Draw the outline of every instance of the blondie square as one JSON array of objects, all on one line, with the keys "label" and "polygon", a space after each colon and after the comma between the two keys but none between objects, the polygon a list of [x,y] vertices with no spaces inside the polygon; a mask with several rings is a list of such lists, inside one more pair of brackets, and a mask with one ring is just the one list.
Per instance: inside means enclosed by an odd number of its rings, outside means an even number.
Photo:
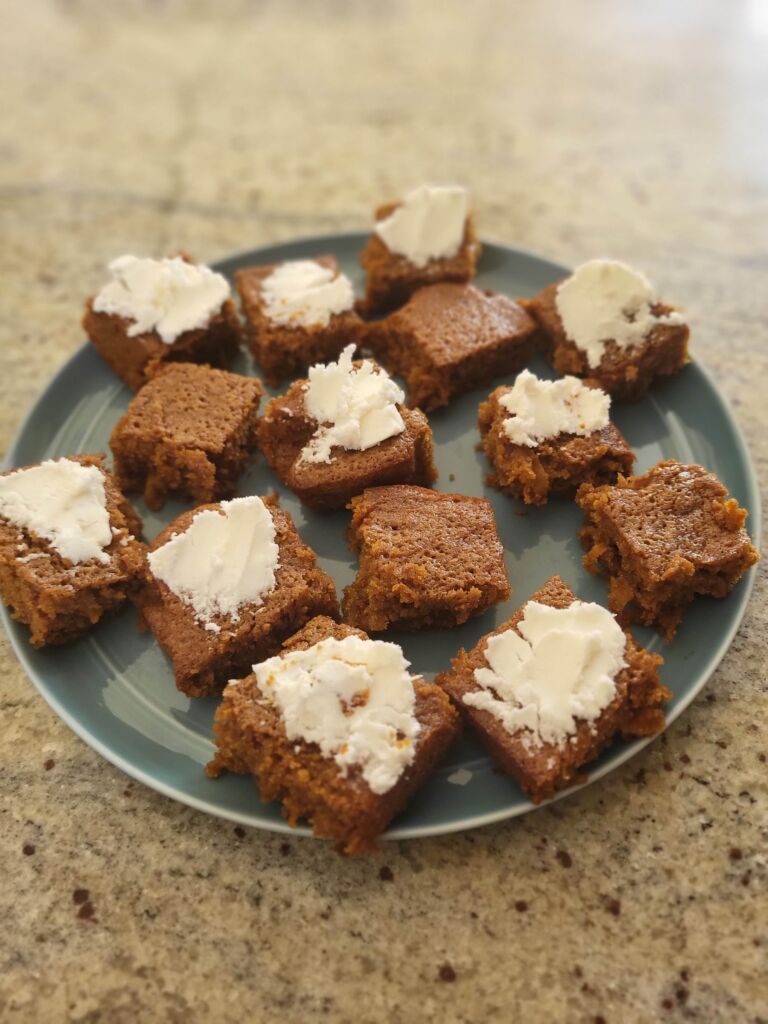
[{"label": "blondie square", "polygon": [[[366,273],[365,311],[371,314],[383,313],[394,309],[406,302],[414,292],[425,286],[443,282],[466,283],[472,279],[482,248],[476,236],[472,216],[468,215],[465,222],[464,236],[459,249],[454,255],[430,259],[424,266],[417,266],[407,256],[391,251],[377,233],[372,233],[360,255],[360,263]],[[390,202],[379,207],[375,212],[376,222],[386,220],[401,204],[397,202]]]},{"label": "blondie square", "polygon": [[428,486],[437,476],[433,461],[433,437],[427,418],[420,410],[410,410],[397,406],[405,426],[402,432],[387,438],[372,447],[358,451],[334,446],[327,461],[308,461],[301,455],[318,429],[318,421],[307,412],[306,401],[307,380],[293,383],[285,395],[271,400],[259,424],[258,439],[262,454],[282,482],[299,497],[304,504],[317,510],[341,508],[354,496],[373,486],[395,483],[410,483]]},{"label": "blondie square", "polygon": [[637,622],[658,627],[668,640],[673,639],[684,612],[697,594],[724,598],[759,557],[744,527],[747,515],[715,475],[696,465],[686,465],[673,460],[662,461],[642,475],[619,479],[615,485],[582,485],[576,500],[587,516],[580,537],[586,552],[584,564],[588,571],[608,577],[610,609],[625,623]]},{"label": "blondie square", "polygon": [[[276,322],[269,314],[263,284],[278,270],[291,264],[287,262],[245,268],[235,272],[236,287],[241,299],[243,315],[246,321],[249,346],[268,384],[277,387],[284,378],[306,371],[314,363],[324,363],[335,359],[349,343],[357,344],[361,321],[353,306],[353,297],[350,290],[348,308],[310,324],[304,323],[301,313],[285,322]],[[300,263],[314,263],[339,279],[339,268],[334,257],[327,255]]]},{"label": "blondie square", "polygon": [[[142,530],[141,521],[105,469],[103,455],[76,455],[57,461],[95,468],[102,476],[110,542],[103,547],[104,559],[95,558],[74,562],[60,553],[52,543],[29,529],[15,525],[0,513],[0,594],[14,618],[30,628],[30,643],[35,647],[59,645],[80,638],[107,613],[119,608],[138,585],[143,563],[143,544],[135,538]],[[51,494],[43,495],[40,512],[50,511]],[[7,480],[20,469],[14,469],[0,475],[0,480]]]},{"label": "blondie square", "polygon": [[[214,613],[204,623],[189,600],[174,591],[153,572],[149,558],[144,571],[144,586],[136,597],[142,627],[149,628],[172,662],[178,690],[192,697],[218,694],[229,679],[247,674],[252,664],[276,653],[283,641],[315,615],[339,616],[334,581],[318,567],[315,554],[300,538],[289,515],[280,509],[274,497],[263,500],[271,516],[278,553],[274,586],[259,602],[245,603],[233,614]],[[229,506],[249,500],[236,498],[234,502],[207,505],[180,515],[150,545],[150,555],[190,529],[199,514],[211,510],[223,514]],[[244,565],[248,550],[244,538],[236,531],[212,553],[201,546],[199,557],[202,571],[227,557],[228,552],[235,551],[237,559]]]},{"label": "blondie square", "polygon": [[490,382],[495,377],[514,374],[527,363],[533,352],[535,324],[521,306],[504,296],[482,291],[470,285],[445,283],[422,288],[413,295],[405,305],[385,319],[368,325],[364,341],[390,373],[401,376],[405,380],[409,405],[428,411],[447,405],[451,399]]},{"label": "blondie square", "polygon": [[489,485],[527,504],[545,505],[549,497],[572,497],[580,485],[587,482],[595,484],[613,482],[619,473],[630,473],[636,457],[621,433],[612,422],[584,436],[563,432],[541,439],[533,446],[513,442],[504,430],[509,414],[500,401],[512,391],[511,386],[503,385],[493,391],[488,400],[480,404],[478,424],[483,448],[492,468],[487,478]]},{"label": "blondie square", "polygon": [[[417,677],[404,684],[413,691],[409,722],[416,727],[414,739],[391,737],[397,744],[413,743],[411,760],[387,789],[365,779],[359,763],[340,766],[331,749],[323,750],[320,743],[326,738],[317,724],[330,698],[316,705],[314,734],[317,742],[295,733],[288,735],[289,726],[276,699],[271,699],[258,684],[256,664],[254,673],[227,686],[214,720],[214,734],[217,751],[206,772],[213,778],[225,771],[253,775],[263,801],[281,800],[284,817],[294,826],[302,816],[311,822],[316,836],[334,840],[340,852],[351,856],[371,850],[382,832],[429,775],[460,731],[460,720],[443,690]],[[356,637],[368,641],[366,634],[322,616],[312,619],[302,630],[283,643],[282,662],[294,652],[309,651],[324,642]],[[368,689],[355,693],[350,701],[340,704],[344,715],[350,717],[360,706],[376,699],[376,678],[364,680]],[[326,676],[316,687],[331,687],[335,680]],[[312,692],[302,698],[307,706],[311,704]],[[294,704],[292,710],[300,716],[302,709]]]},{"label": "blondie square", "polygon": [[140,389],[153,375],[159,366],[174,361],[200,363],[223,368],[228,367],[238,353],[241,339],[241,327],[232,299],[227,299],[205,327],[183,332],[170,344],[164,343],[156,331],[150,331],[134,336],[127,334],[133,323],[127,318],[94,310],[92,296],[87,302],[82,324],[93,346],[120,379],[134,390]]},{"label": "blondie square", "polygon": [[131,401],[125,414],[116,424],[110,439],[116,475],[123,490],[128,493],[142,492],[149,508],[157,510],[172,496],[202,504],[233,496],[237,483],[256,447],[257,415],[263,388],[257,379],[189,363],[169,363],[162,367]]},{"label": "blondie square", "polygon": [[[621,347],[613,340],[608,340],[599,365],[591,367],[586,354],[566,333],[556,304],[558,288],[562,282],[554,282],[529,300],[521,300],[521,304],[540,326],[539,341],[543,352],[553,369],[559,373],[592,378],[607,392],[618,399],[635,401],[643,397],[654,380],[676,374],[688,361],[689,326],[683,323],[669,324],[661,323],[654,327],[640,343],[629,348]],[[652,307],[653,315],[661,317],[674,313],[673,307],[657,302]]]},{"label": "blondie square", "polygon": [[352,519],[349,530],[350,547],[360,555],[358,577],[346,588],[343,600],[343,620],[371,633],[393,628],[411,630],[432,627],[448,628],[462,623],[511,595],[500,541],[498,536],[492,507],[486,499],[436,492],[416,486],[395,485],[369,489],[351,501]]},{"label": "blondie square", "polygon": [[[566,609],[576,600],[572,589],[555,575],[529,599],[509,620],[482,638],[470,652],[459,650],[450,670],[437,676],[435,680],[453,699],[466,721],[489,752],[498,770],[513,777],[534,802],[538,803],[553,796],[560,789],[585,780],[581,770],[618,736],[633,737],[654,735],[664,726],[663,705],[672,695],[660,682],[657,668],[662,659],[637,645],[629,633],[625,633],[624,667],[615,677],[615,694],[592,721],[574,717],[572,730],[558,742],[536,739],[534,731],[526,727],[508,728],[506,723],[489,709],[465,702],[466,695],[477,694],[484,688],[476,679],[475,672],[490,667],[485,655],[488,641],[511,630],[517,632],[530,602],[537,602],[555,609]],[[509,706],[520,712],[521,708],[511,701]]]},{"label": "blondie square", "polygon": [[159,365],[175,361],[200,363],[227,368],[238,352],[241,339],[241,326],[230,295],[230,287],[224,276],[180,253],[174,257],[159,259],[122,255],[108,264],[109,278],[100,291],[87,300],[83,325],[94,347],[118,376],[136,391],[153,376]]}]

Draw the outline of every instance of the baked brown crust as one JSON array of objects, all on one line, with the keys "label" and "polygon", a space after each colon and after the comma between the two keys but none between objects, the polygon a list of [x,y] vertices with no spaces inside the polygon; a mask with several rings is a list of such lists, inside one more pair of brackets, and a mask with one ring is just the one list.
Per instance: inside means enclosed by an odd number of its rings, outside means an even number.
[{"label": "baked brown crust", "polygon": [[[484,652],[490,638],[517,627],[525,612],[526,601],[509,620],[481,638],[470,652],[461,649],[453,660],[451,670],[438,675],[435,680],[450,696],[483,745],[487,748],[498,770],[512,776],[535,803],[551,798],[559,789],[587,780],[582,769],[620,735],[626,738],[655,735],[664,725],[663,705],[672,695],[660,682],[657,668],[663,659],[638,646],[626,630],[625,667],[616,678],[616,696],[594,723],[579,721],[573,740],[561,747],[550,743],[535,746],[526,744],[527,730],[509,733],[495,716],[489,712],[464,703],[464,695],[483,689],[474,680],[474,670],[487,665]],[[528,599],[557,608],[566,608],[576,599],[572,590],[560,577],[554,576]]]},{"label": "baked brown crust", "polygon": [[597,484],[614,482],[619,473],[630,473],[635,460],[634,453],[616,426],[612,423],[586,436],[564,433],[540,441],[533,447],[513,443],[505,432],[504,424],[509,414],[500,403],[504,395],[512,391],[512,386],[502,385],[495,389],[486,401],[480,404],[478,423],[483,449],[491,465],[487,480],[489,485],[527,504],[545,505],[549,497],[572,497],[580,485],[586,482]]},{"label": "baked brown crust", "polygon": [[[178,689],[192,698],[220,693],[229,679],[245,675],[254,663],[276,654],[284,640],[316,615],[339,616],[334,581],[318,567],[315,554],[300,538],[289,514],[279,508],[275,496],[265,500],[274,521],[279,557],[275,588],[259,606],[247,605],[239,609],[239,622],[224,616],[214,616],[213,621],[221,628],[219,633],[206,630],[195,618],[194,610],[152,574],[147,562],[144,567],[144,585],[135,598],[142,627],[149,628],[171,661]],[[195,515],[207,509],[217,509],[219,504],[209,504],[182,514],[160,533],[148,550],[153,551],[177,534],[189,528]]]},{"label": "baked brown crust", "polygon": [[[407,301],[414,292],[425,286],[443,282],[466,283],[472,279],[481,253],[481,245],[477,239],[472,216],[468,215],[466,222],[464,237],[459,251],[451,257],[430,260],[424,267],[417,267],[405,256],[392,252],[374,230],[360,255],[360,263],[366,273],[366,290],[364,309],[368,314],[380,314],[393,310]],[[391,202],[379,207],[375,212],[375,221],[380,221],[388,217],[401,203]]]},{"label": "baked brown crust", "polygon": [[241,340],[241,327],[232,299],[227,299],[205,328],[184,332],[171,344],[165,344],[155,331],[131,337],[127,333],[133,321],[116,315],[98,312],[93,310],[93,296],[87,300],[82,324],[93,346],[118,377],[134,390],[140,389],[153,375],[161,364],[177,361],[191,363],[203,363],[212,367],[227,368],[238,353]]},{"label": "baked brown crust", "polygon": [[372,633],[391,628],[410,630],[432,627],[448,628],[462,623],[510,596],[502,546],[497,533],[492,507],[486,499],[436,492],[407,484],[369,489],[351,501],[352,519],[348,533],[351,549],[359,553],[360,563],[356,579],[345,590],[342,604],[344,621]]},{"label": "baked brown crust", "polygon": [[[30,644],[37,648],[65,644],[82,637],[107,613],[118,609],[139,584],[143,561],[144,545],[135,537],[141,534],[141,521],[104,466],[104,455],[67,455],[72,462],[98,468],[103,475],[108,511],[114,538],[105,550],[111,559],[106,565],[96,561],[74,564],[65,559],[45,540],[0,518],[0,593],[13,618],[30,627]],[[3,477],[17,470],[25,466],[9,470]]]},{"label": "baked brown crust", "polygon": [[[276,387],[287,377],[303,372],[316,363],[325,363],[335,360],[349,343],[358,344],[362,322],[354,309],[332,316],[326,326],[319,325],[308,327],[275,324],[265,313],[262,292],[263,280],[285,261],[240,269],[235,274],[236,287],[240,297],[247,328],[248,344],[268,384]],[[313,258],[315,262],[335,272],[339,269],[334,257],[326,255]]]},{"label": "baked brown crust", "polygon": [[[619,347],[614,340],[608,341],[602,360],[597,368],[590,368],[586,354],[566,335],[556,304],[557,290],[562,280],[548,286],[531,299],[519,301],[540,326],[539,340],[541,349],[552,366],[558,373],[593,378],[603,390],[619,399],[635,401],[643,397],[655,379],[675,374],[688,362],[689,327],[685,324],[655,326],[642,344],[628,348]],[[673,307],[659,303],[652,307],[656,316],[673,312]]]},{"label": "baked brown crust", "polygon": [[301,460],[301,452],[314,434],[318,424],[307,412],[305,400],[306,380],[293,383],[286,394],[270,401],[259,424],[258,433],[259,446],[267,462],[279,478],[308,507],[322,511],[344,507],[352,497],[373,486],[398,483],[411,483],[427,486],[435,481],[437,474],[433,460],[433,437],[427,418],[420,410],[399,409],[405,424],[405,431],[363,451],[350,451],[337,447],[333,449],[331,463],[312,463]]},{"label": "baked brown crust", "polygon": [[402,377],[406,383],[409,406],[429,411],[447,405],[452,398],[488,383],[496,377],[517,372],[527,363],[533,353],[535,324],[521,306],[504,296],[486,292],[469,285],[444,283],[422,288],[415,293],[404,306],[385,319],[367,325],[364,336],[365,343],[389,372]]},{"label": "baked brown crust", "polygon": [[686,609],[696,595],[726,596],[759,556],[744,527],[747,513],[729,494],[718,478],[698,465],[686,465],[673,460],[662,461],[641,476],[619,477],[616,484],[596,487],[587,483],[579,489],[576,500],[587,516],[579,536],[585,549],[584,566],[589,572],[609,577],[609,606],[623,624],[637,622],[657,626],[668,640],[672,639]]},{"label": "baked brown crust", "polygon": [[117,479],[126,493],[142,492],[149,509],[160,509],[169,497],[192,500],[199,504],[232,497],[257,443],[258,409],[263,390],[260,380],[190,363],[165,363],[130,402],[126,412],[113,429],[110,441]]},{"label": "baked brown crust", "polygon": [[[381,795],[372,792],[356,767],[343,775],[333,759],[323,755],[316,744],[287,739],[280,711],[263,702],[254,674],[226,688],[214,721],[214,737],[218,752],[205,770],[210,777],[216,777],[224,771],[254,775],[262,800],[281,800],[284,815],[292,826],[302,817],[310,819],[317,837],[334,839],[340,852],[352,856],[375,849],[375,841],[431,772],[460,731],[460,719],[443,691],[419,678],[415,681],[416,715],[422,727],[416,743],[415,757],[393,788]],[[366,634],[325,617],[316,617],[282,646],[286,652],[310,647],[324,639]]]}]

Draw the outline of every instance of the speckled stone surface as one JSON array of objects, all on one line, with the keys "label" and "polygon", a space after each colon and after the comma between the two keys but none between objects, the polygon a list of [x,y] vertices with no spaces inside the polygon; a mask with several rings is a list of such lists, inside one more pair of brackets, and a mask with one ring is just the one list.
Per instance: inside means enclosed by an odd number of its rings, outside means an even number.
[{"label": "speckled stone surface", "polygon": [[[641,266],[690,313],[696,352],[733,402],[765,480],[768,449],[766,281],[768,277],[768,22],[765,5],[617,0],[529,3],[167,2],[123,5],[84,0],[22,4],[4,0],[1,39],[0,447],[7,448],[19,420],[55,368],[81,345],[80,303],[110,257],[125,250],[158,254],[180,245],[206,260],[294,235],[362,226],[376,202],[426,178],[463,180],[474,190],[481,234],[570,262],[610,254]],[[612,777],[523,819],[463,835],[384,846],[379,857],[345,863],[324,844],[245,831],[180,806],[130,781],[71,734],[35,693],[2,638],[0,674],[0,1019],[4,1022],[377,1022],[382,1021],[755,1022],[768,1020],[766,607],[764,568],[742,630],[705,692],[663,737]]]}]

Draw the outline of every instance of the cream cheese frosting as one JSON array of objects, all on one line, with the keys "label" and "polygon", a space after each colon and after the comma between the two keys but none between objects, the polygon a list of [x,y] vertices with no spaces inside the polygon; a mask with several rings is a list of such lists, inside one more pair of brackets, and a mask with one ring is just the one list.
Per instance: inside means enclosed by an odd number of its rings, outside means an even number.
[{"label": "cream cheese frosting", "polygon": [[332,270],[313,260],[298,260],[281,263],[260,285],[265,315],[277,325],[308,327],[327,326],[332,316],[351,310],[354,304],[354,291],[350,280],[346,275]]},{"label": "cream cheese frosting", "polygon": [[576,377],[567,376],[555,381],[542,380],[525,369],[517,377],[511,389],[500,397],[499,404],[509,415],[503,420],[502,429],[512,443],[533,448],[542,441],[562,433],[586,436],[607,426],[609,422],[610,397],[599,388],[587,386]]},{"label": "cream cheese frosting", "polygon": [[394,786],[415,755],[415,746],[421,727],[415,713],[415,694],[408,664],[397,644],[353,636],[341,639],[327,638],[309,648],[273,657],[253,667],[259,691],[264,699],[280,711],[288,739],[317,744],[324,756],[332,757],[344,776],[352,766],[359,768],[363,779],[374,793],[383,794]]},{"label": "cream cheese frosting", "polygon": [[152,574],[167,585],[172,592],[193,609],[197,620],[213,633],[217,632],[217,624],[210,621],[216,616],[227,616],[236,622],[243,605],[261,605],[276,586],[276,572],[279,567],[279,549],[272,515],[261,497],[250,496],[221,502],[219,509],[206,509],[195,514],[189,527],[150,553],[148,559]]},{"label": "cream cheese frosting", "polygon": [[538,747],[545,743],[563,746],[575,732],[579,721],[594,722],[616,696],[616,677],[625,666],[626,636],[611,612],[597,604],[575,601],[566,608],[560,609],[529,600],[516,630],[511,628],[488,639],[484,654],[487,665],[474,670],[474,678],[480,689],[463,695],[464,704],[490,712],[511,735],[523,731],[526,744]]},{"label": "cream cheese frosting", "polygon": [[457,254],[464,239],[468,209],[468,190],[458,186],[435,186],[423,185],[408,193],[403,200],[389,216],[375,224],[375,232],[391,252],[404,256],[417,267],[422,267],[434,259],[451,257]]},{"label": "cream cheese frosting", "polygon": [[111,262],[109,268],[112,278],[101,290],[92,302],[94,311],[123,317],[133,322],[127,332],[131,338],[154,330],[165,344],[171,345],[185,332],[205,327],[230,295],[230,287],[225,278],[207,267],[190,263],[178,257],[157,260],[126,255]]},{"label": "cream cheese frosting", "polygon": [[318,428],[300,455],[307,462],[330,462],[332,449],[336,447],[357,451],[366,450],[403,431],[405,424],[397,406],[405,400],[404,393],[385,371],[369,360],[365,360],[357,367],[353,365],[354,345],[348,345],[337,362],[313,366],[309,371],[304,400],[307,413],[317,421]]},{"label": "cream cheese frosting", "polygon": [[76,564],[93,560],[106,564],[110,557],[104,550],[113,539],[107,504],[103,473],[95,466],[85,466],[73,460],[63,458],[44,462],[38,466],[18,470],[0,478],[0,516],[11,524],[27,530],[44,539],[64,558]]},{"label": "cream cheese frosting", "polygon": [[656,326],[682,324],[684,319],[675,311],[657,316],[652,309],[657,300],[653,287],[645,275],[618,261],[595,259],[580,265],[570,277],[561,282],[556,291],[556,305],[566,336],[585,352],[590,368],[595,369],[600,365],[608,341],[612,340],[622,349],[641,344]]}]

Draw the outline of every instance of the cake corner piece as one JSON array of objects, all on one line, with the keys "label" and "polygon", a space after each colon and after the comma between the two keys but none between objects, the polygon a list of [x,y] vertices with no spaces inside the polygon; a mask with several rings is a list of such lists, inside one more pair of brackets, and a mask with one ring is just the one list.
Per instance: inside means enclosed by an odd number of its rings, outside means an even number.
[{"label": "cake corner piece", "polygon": [[630,474],[635,460],[634,452],[609,416],[610,398],[595,382],[568,376],[553,382],[542,380],[523,369],[513,385],[499,385],[478,408],[478,425],[482,448],[491,467],[485,481],[492,487],[526,504],[545,505],[551,497],[573,497],[580,486],[587,482],[594,484],[614,482],[620,474]]},{"label": "cake corner piece", "polygon": [[[664,727],[663,705],[672,695],[659,679],[658,666],[663,659],[638,646],[629,633],[619,627],[613,616],[599,605],[584,605],[561,578],[554,575],[505,622],[481,638],[471,651],[459,650],[449,670],[438,675],[435,682],[445,689],[500,771],[513,777],[535,804],[551,798],[561,789],[585,780],[583,769],[618,737],[652,736]],[[613,683],[609,686],[607,675],[593,681],[589,705],[583,692],[578,702],[564,701],[562,679],[542,695],[553,668],[543,645],[540,667],[527,677],[524,659],[534,665],[539,642],[546,646],[548,629],[561,634],[553,643],[562,643],[562,631],[567,629],[573,634],[570,643],[577,649],[584,633],[600,629],[606,649],[613,647]],[[587,623],[555,621],[551,614],[569,610],[574,604],[598,621]],[[517,637],[511,651],[499,646],[489,654],[489,642],[495,644],[512,630]],[[530,605],[536,606],[539,618],[526,633],[526,613]],[[563,667],[578,663],[570,658],[558,659]],[[567,682],[574,693],[577,683],[572,679]]]},{"label": "cake corner piece", "polygon": [[375,210],[373,230],[360,254],[360,263],[366,275],[364,311],[370,315],[390,312],[403,304],[421,287],[443,282],[466,284],[473,278],[482,250],[477,237],[467,191],[460,186],[434,186],[424,185],[413,190],[401,199],[383,204]]},{"label": "cake corner piece", "polygon": [[[396,645],[370,640],[364,632],[320,616],[309,621],[299,632],[285,641],[279,655],[253,667],[253,673],[228,685],[214,719],[215,755],[205,771],[214,778],[226,771],[253,776],[263,801],[279,800],[285,817],[291,825],[306,817],[318,838],[333,839],[339,852],[350,857],[371,851],[388,824],[431,773],[460,730],[460,718],[440,688],[406,672],[408,665]],[[376,717],[378,741],[373,745],[366,737],[366,718],[370,712]],[[290,701],[283,703],[283,679],[289,679]],[[321,704],[313,705],[313,698],[321,688],[326,691]],[[336,668],[332,675],[322,669],[330,663]]]},{"label": "cake corner piece", "polygon": [[93,347],[119,378],[137,392],[163,364],[174,361],[193,362],[226,369],[238,353],[242,338],[241,325],[225,278],[207,267],[180,256],[157,260],[126,255],[112,261],[109,266],[111,277],[99,292],[86,300],[82,325]]},{"label": "cake corner piece", "polygon": [[170,362],[161,365],[133,398],[109,436],[116,476],[126,493],[142,493],[149,508],[157,511],[172,497],[191,500],[199,505],[234,497],[238,483],[257,447],[258,408],[264,392],[261,380],[194,363]]},{"label": "cake corner piece", "polygon": [[284,395],[271,399],[258,426],[259,449],[280,480],[307,506],[321,512],[341,508],[368,487],[399,483],[410,483],[427,486],[434,482],[437,474],[433,460],[434,442],[428,419],[421,411],[404,408],[404,394],[383,368],[370,359],[352,360],[352,346],[347,347],[336,362],[310,367],[308,379],[295,381]]},{"label": "cake corner piece", "polygon": [[17,467],[0,474],[0,594],[12,617],[29,628],[29,643],[36,648],[61,645],[83,637],[106,614],[119,609],[140,585],[144,546],[138,538],[142,528],[141,519],[119,489],[100,454],[82,454],[47,460],[36,465]]},{"label": "cake corner piece", "polygon": [[664,459],[641,475],[620,477],[615,485],[582,485],[575,499],[586,515],[580,538],[585,549],[584,566],[591,573],[607,577],[609,584],[609,606],[622,622],[657,626],[668,641],[674,637],[686,610],[697,595],[723,597],[732,591],[743,575],[760,557],[745,528],[747,514],[716,476],[699,465]]},{"label": "cake corner piece", "polygon": [[521,306],[506,296],[484,291],[470,284],[441,283],[423,287],[414,293],[403,306],[384,319],[367,325],[364,335],[365,342],[388,371],[405,379],[409,405],[431,412],[448,404],[455,398],[498,377],[516,373],[527,364],[534,352],[535,322]]},{"label": "cake corner piece", "polygon": [[644,274],[616,260],[594,259],[582,264],[569,276],[547,286],[522,304],[538,324],[539,345],[550,364],[559,373],[594,378],[609,393],[619,400],[636,401],[643,397],[654,382],[679,372],[688,362],[689,326],[675,308],[658,300],[652,285]]},{"label": "cake corner piece", "polygon": [[[246,673],[254,662],[275,654],[284,640],[317,614],[339,616],[334,580],[317,565],[316,555],[300,537],[289,514],[280,508],[275,499],[250,496],[200,507],[181,514],[158,535],[148,552],[144,585],[135,598],[142,624],[151,630],[172,663],[177,689],[191,697],[219,694],[230,678]],[[208,576],[200,573],[201,552],[207,555]],[[248,572],[242,568],[240,551],[249,551]],[[233,536],[238,537],[239,548],[228,542]]]},{"label": "cake corner piece", "polygon": [[352,518],[348,531],[350,547],[359,554],[359,569],[355,580],[344,591],[342,606],[343,620],[374,633],[390,628],[410,630],[429,628],[453,628],[509,597],[511,591],[491,503],[486,499],[446,493],[404,484],[368,489],[351,501]]},{"label": "cake corner piece", "polygon": [[348,344],[358,344],[362,322],[356,310],[352,285],[348,277],[340,271],[336,258],[327,254],[315,257],[244,267],[235,272],[235,280],[245,320],[248,345],[268,384],[277,388],[286,377],[304,372],[315,363],[325,363],[337,358]]}]

